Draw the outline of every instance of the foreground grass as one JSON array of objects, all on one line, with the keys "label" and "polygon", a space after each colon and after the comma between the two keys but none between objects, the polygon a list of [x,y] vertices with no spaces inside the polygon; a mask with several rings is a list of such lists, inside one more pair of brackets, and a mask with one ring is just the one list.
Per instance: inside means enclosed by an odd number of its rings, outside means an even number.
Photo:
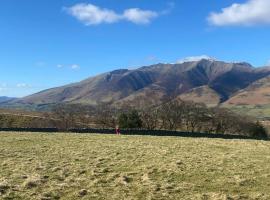
[{"label": "foreground grass", "polygon": [[57,199],[163,199],[270,199],[270,143],[265,141],[208,139],[203,139],[168,137],[128,136],[100,135],[74,134],[55,134],[7,133],[0,133],[0,199],[40,199],[44,200]]}]

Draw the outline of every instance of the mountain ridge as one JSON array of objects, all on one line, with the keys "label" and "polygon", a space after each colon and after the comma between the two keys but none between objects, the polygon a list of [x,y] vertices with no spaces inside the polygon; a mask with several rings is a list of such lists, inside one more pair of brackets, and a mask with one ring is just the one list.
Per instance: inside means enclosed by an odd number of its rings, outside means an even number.
[{"label": "mountain ridge", "polygon": [[[204,95],[209,95],[215,98],[215,102],[210,102],[216,105],[227,101],[238,92],[255,82],[270,75],[270,68],[266,67],[256,68],[245,62],[230,63],[207,59],[200,59],[202,60],[171,64],[165,64],[161,63],[148,66],[144,66],[134,70],[124,69],[120,69],[105,73],[92,77],[86,79],[79,82],[45,90],[26,97],[10,101],[5,105],[40,105],[64,103],[76,103],[94,105],[101,103],[112,103],[118,105],[125,103],[133,103],[138,100],[148,102],[152,104],[159,102],[168,97],[180,97],[184,95],[186,100],[191,100],[195,97],[198,102],[204,94],[203,90],[207,91]],[[204,96],[201,101],[205,101],[210,98]],[[190,92],[194,92],[192,96]],[[219,97],[219,102],[216,101]],[[189,93],[190,97],[186,94]]]}]

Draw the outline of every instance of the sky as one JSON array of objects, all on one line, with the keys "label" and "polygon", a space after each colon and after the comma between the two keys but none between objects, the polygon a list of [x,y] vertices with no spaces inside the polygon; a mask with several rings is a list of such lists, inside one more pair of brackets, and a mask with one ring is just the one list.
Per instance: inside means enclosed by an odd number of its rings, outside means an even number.
[{"label": "sky", "polygon": [[264,0],[159,0],[45,0],[0,0],[0,96],[22,97],[45,89],[79,81],[98,74],[121,68],[133,69],[137,67],[159,63],[174,63],[178,61],[199,58],[207,56],[225,61],[246,61],[256,67],[270,65],[270,0]]}]

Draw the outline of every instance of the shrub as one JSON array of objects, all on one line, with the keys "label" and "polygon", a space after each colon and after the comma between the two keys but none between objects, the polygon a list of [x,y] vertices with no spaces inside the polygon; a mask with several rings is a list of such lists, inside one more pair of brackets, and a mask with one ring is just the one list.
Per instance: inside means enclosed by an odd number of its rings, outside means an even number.
[{"label": "shrub", "polygon": [[131,110],[131,111],[126,114],[127,113],[121,113],[118,118],[118,121],[120,128],[141,128],[142,126],[142,121],[139,116],[138,111],[134,110]]},{"label": "shrub", "polygon": [[266,129],[261,123],[257,121],[250,129],[251,136],[259,138],[268,138],[268,133]]}]

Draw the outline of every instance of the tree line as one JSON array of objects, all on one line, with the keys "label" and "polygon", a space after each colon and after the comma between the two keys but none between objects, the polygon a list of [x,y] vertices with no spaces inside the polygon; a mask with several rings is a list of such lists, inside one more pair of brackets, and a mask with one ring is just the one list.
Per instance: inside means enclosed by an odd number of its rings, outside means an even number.
[{"label": "tree line", "polygon": [[74,128],[114,128],[118,126],[122,129],[166,130],[175,131],[210,133],[213,134],[230,134],[260,137],[267,137],[267,131],[261,123],[250,117],[237,114],[225,108],[216,107],[210,108],[201,103],[187,102],[180,99],[170,99],[158,105],[138,108],[129,106],[133,104],[125,104],[121,106],[113,106],[113,104],[105,103],[94,106],[76,105],[55,105],[50,112],[44,112],[38,117],[29,117],[30,114],[24,115],[12,115],[0,114],[0,128],[57,128],[61,130],[66,130]]},{"label": "tree line", "polygon": [[98,128],[114,128],[118,126],[122,129],[135,129],[158,130],[183,131],[190,132],[197,132],[217,134],[228,134],[243,135],[255,137],[267,137],[267,131],[261,123],[250,117],[237,114],[225,108],[213,107],[215,108],[207,108],[204,104],[191,102],[182,101],[181,99],[176,99],[172,100],[169,100],[159,105],[137,109],[128,105],[124,105],[121,107],[115,107],[110,104],[102,104],[95,106],[90,106],[86,107],[81,105],[66,105],[56,106],[53,110],[53,117],[59,120],[58,126],[63,129],[74,128],[89,128],[93,127]]}]

